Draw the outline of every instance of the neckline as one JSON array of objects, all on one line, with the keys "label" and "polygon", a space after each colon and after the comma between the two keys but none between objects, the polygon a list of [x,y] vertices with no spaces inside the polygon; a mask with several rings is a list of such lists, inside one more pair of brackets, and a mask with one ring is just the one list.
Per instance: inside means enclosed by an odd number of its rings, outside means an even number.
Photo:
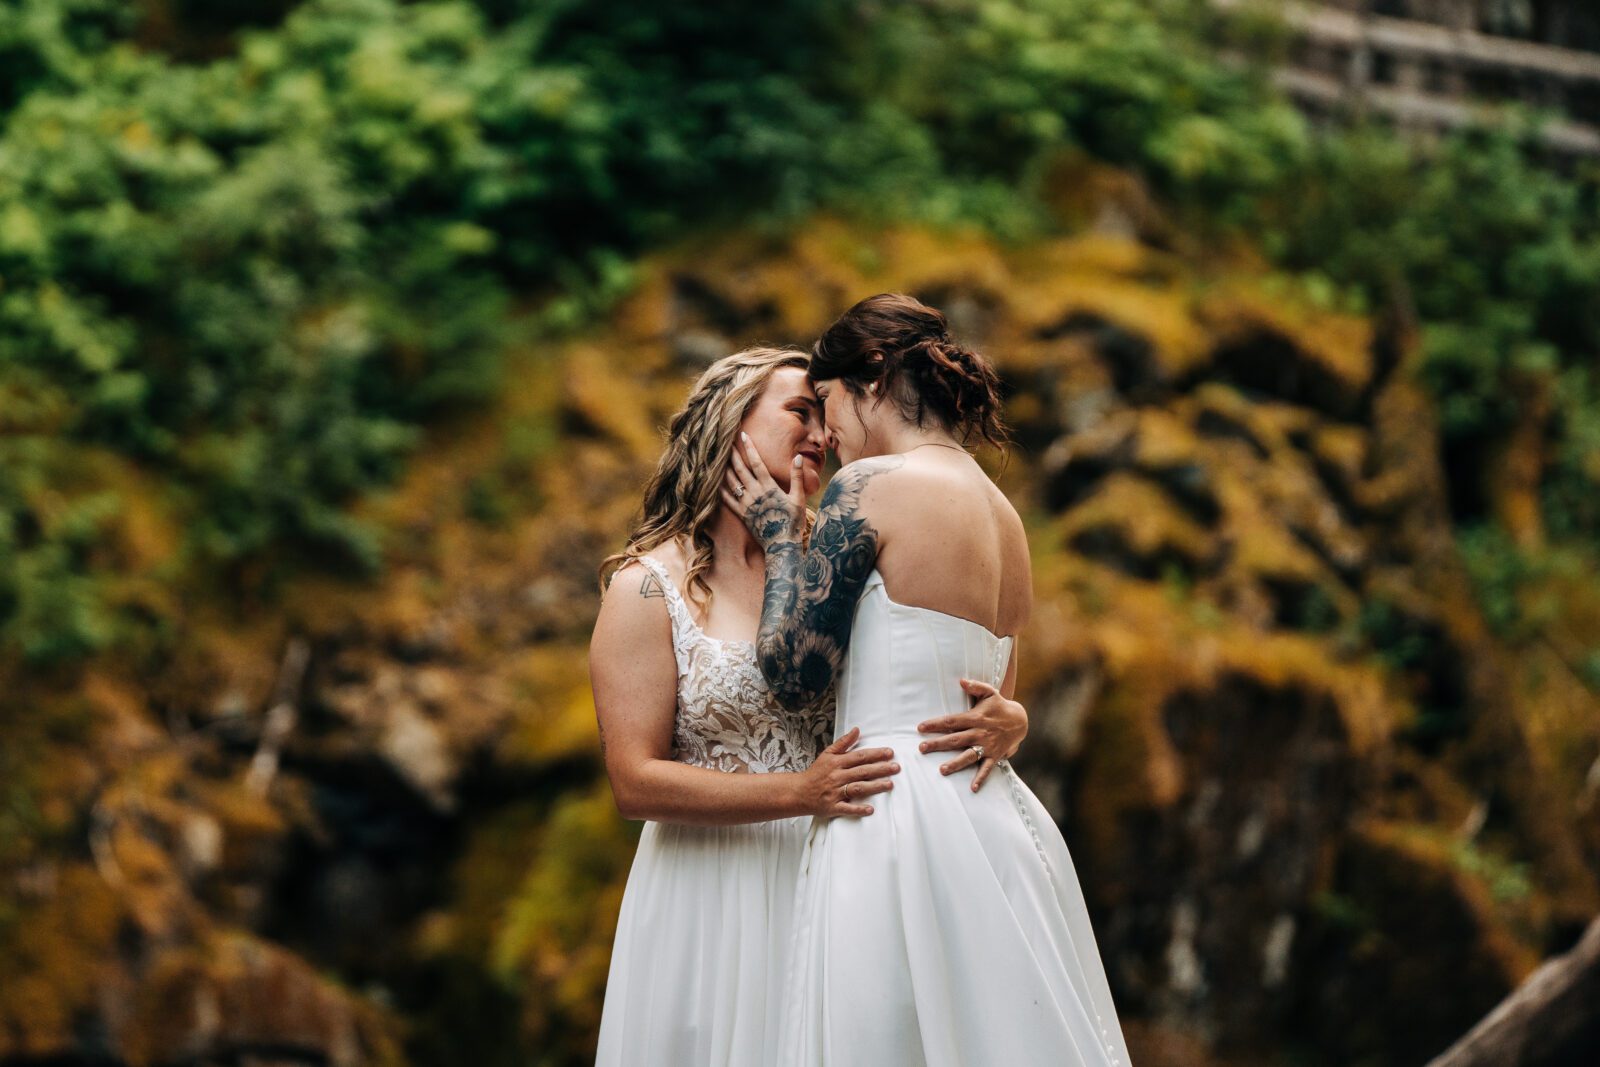
[{"label": "neckline", "polygon": [[878,578],[878,587],[882,592],[885,599],[890,605],[906,610],[926,612],[957,621],[977,628],[996,640],[1002,642],[1014,640],[1014,635],[999,635],[987,626],[974,620],[929,607],[901,603],[888,594],[886,581],[879,570],[875,566],[871,574]]},{"label": "neckline", "polygon": [[697,636],[706,641],[725,646],[740,646],[754,649],[758,643],[754,640],[716,637],[707,633],[701,625],[695,620],[693,611],[672,580],[665,564],[649,556],[638,556],[639,561],[650,565],[650,569],[663,584],[679,607],[688,626],[692,628]]}]

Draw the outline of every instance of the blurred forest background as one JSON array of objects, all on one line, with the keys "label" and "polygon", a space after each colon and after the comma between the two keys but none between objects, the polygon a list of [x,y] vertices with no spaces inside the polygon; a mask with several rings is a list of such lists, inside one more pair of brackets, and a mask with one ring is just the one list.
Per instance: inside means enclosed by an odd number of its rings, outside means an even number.
[{"label": "blurred forest background", "polygon": [[1418,136],[1357,112],[1302,111],[1268,77],[1295,46],[1273,7],[1174,0],[769,0],[765,4],[534,0],[5,0],[0,5],[0,1064],[567,1065],[591,1058],[613,925],[637,829],[617,819],[600,767],[585,662],[598,560],[618,547],[665,422],[703,363],[753,341],[804,343],[855,298],[893,287],[935,302],[1004,372],[1019,443],[999,480],[1030,523],[1039,593],[1019,690],[1035,723],[1020,763],[1067,833],[1140,1065],[1419,1065],[1446,1047],[1600,912],[1600,171],[1593,156],[1551,149],[1539,116],[1499,110],[1445,134]]}]

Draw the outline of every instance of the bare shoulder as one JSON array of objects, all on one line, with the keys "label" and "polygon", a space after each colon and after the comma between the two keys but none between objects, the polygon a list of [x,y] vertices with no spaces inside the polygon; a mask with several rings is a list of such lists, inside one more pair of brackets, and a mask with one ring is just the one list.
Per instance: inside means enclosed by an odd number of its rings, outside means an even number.
[{"label": "bare shoulder", "polygon": [[670,641],[670,621],[665,604],[666,593],[661,581],[652,570],[637,561],[629,561],[614,573],[603,597],[595,628],[592,646],[597,648],[613,642],[621,646],[661,637]]},{"label": "bare shoulder", "polygon": [[676,583],[681,583],[687,571],[689,561],[680,541],[673,540],[657,545],[648,552],[646,556],[666,568],[670,578]]},{"label": "bare shoulder", "polygon": [[[664,590],[655,570],[634,558],[624,563],[614,572],[605,592],[605,598],[609,599],[613,590],[633,592],[643,589],[643,596],[664,596]],[[681,588],[687,572],[688,562],[680,544],[676,542],[665,542],[644,553],[642,558],[663,568],[674,585]]]},{"label": "bare shoulder", "polygon": [[831,503],[842,499],[858,502],[871,485],[874,496],[897,482],[907,469],[904,455],[892,454],[856,460],[843,466],[830,481],[823,497],[822,505],[825,509]]},{"label": "bare shoulder", "polygon": [[1025,523],[1015,507],[1000,488],[990,482],[1002,574],[1002,585],[999,622],[1003,632],[1016,633],[1024,627],[1031,616],[1033,601],[1031,556]]},{"label": "bare shoulder", "polygon": [[991,480],[986,480],[987,490],[993,505],[993,510],[1002,538],[1013,547],[1020,549],[1025,555],[1027,550],[1026,527],[1024,521],[1009,498],[1001,488]]}]

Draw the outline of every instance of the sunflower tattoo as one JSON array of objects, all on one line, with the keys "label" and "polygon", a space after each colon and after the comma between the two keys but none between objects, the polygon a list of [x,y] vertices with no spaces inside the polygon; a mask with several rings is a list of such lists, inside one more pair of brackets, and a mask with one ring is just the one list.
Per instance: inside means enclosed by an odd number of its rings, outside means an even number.
[{"label": "sunflower tattoo", "polygon": [[858,461],[840,470],[825,490],[808,548],[802,546],[789,514],[780,504],[776,514],[757,500],[746,516],[746,523],[766,550],[765,594],[757,644],[758,662],[777,700],[792,711],[809,706],[832,689],[849,643],[855,605],[877,559],[878,533],[858,509],[865,484],[878,474],[903,466],[904,458],[896,454]]}]

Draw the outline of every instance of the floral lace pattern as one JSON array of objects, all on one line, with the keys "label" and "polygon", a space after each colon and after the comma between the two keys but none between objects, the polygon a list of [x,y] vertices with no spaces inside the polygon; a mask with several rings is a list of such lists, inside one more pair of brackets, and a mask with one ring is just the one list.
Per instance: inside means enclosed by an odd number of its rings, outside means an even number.
[{"label": "floral lace pattern", "polygon": [[674,760],[721,771],[762,773],[805,770],[830,740],[834,724],[835,701],[832,693],[799,712],[789,712],[775,699],[756,662],[754,642],[711,638],[694,622],[688,606],[658,561],[643,556],[640,560],[664,586],[678,671],[678,702],[673,734]]}]

